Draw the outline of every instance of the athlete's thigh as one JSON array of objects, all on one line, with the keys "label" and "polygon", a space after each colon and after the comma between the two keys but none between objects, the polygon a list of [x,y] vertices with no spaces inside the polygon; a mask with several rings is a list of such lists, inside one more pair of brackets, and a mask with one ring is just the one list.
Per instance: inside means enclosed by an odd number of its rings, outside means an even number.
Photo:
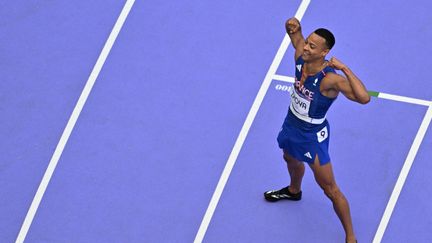
[{"label": "athlete's thigh", "polygon": [[331,162],[329,162],[323,165],[320,165],[318,157],[316,157],[314,163],[309,165],[312,170],[314,174],[315,179],[317,182],[321,187],[330,186],[335,186],[336,184],[334,175]]},{"label": "athlete's thigh", "polygon": [[291,155],[289,153],[287,150],[283,149],[283,156],[284,160],[288,163],[289,166],[297,166],[303,163],[303,162],[300,161],[296,159]]}]

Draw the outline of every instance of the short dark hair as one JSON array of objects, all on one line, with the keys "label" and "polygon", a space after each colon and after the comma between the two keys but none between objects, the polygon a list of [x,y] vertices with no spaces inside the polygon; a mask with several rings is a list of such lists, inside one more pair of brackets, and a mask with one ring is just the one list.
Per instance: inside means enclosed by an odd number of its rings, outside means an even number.
[{"label": "short dark hair", "polygon": [[335,38],[333,34],[328,30],[324,28],[319,28],[314,31],[314,33],[325,39],[326,43],[326,46],[330,49],[334,46],[335,42]]}]

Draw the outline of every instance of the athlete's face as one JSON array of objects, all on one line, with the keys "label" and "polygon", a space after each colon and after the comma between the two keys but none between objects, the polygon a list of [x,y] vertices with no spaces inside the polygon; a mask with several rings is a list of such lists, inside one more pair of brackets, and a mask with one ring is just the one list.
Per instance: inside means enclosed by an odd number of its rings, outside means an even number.
[{"label": "athlete's face", "polygon": [[326,47],[325,39],[318,35],[314,33],[313,33],[307,37],[305,43],[303,50],[302,58],[306,61],[314,61],[323,58],[328,54],[329,50],[327,46]]}]

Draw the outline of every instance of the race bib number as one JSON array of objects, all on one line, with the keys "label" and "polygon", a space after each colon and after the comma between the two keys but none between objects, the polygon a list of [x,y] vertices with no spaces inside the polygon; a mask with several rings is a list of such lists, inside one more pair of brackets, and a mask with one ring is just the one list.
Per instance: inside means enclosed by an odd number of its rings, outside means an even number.
[{"label": "race bib number", "polygon": [[317,138],[319,143],[320,143],[325,140],[328,136],[328,133],[327,126],[325,127],[321,130],[318,132],[317,133]]},{"label": "race bib number", "polygon": [[294,89],[291,89],[291,105],[299,114],[304,116],[308,116],[310,107],[310,101],[304,98],[297,94],[297,93]]}]

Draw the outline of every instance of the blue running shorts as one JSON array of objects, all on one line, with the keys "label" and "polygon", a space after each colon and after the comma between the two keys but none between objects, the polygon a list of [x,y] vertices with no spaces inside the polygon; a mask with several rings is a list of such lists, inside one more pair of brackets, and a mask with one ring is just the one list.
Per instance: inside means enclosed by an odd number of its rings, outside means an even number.
[{"label": "blue running shorts", "polygon": [[330,158],[328,150],[329,146],[330,132],[330,126],[326,120],[324,125],[318,130],[305,130],[292,125],[285,121],[283,125],[281,130],[278,135],[277,140],[280,148],[284,150],[297,160],[313,164],[314,163],[314,159],[317,155],[321,165],[326,164],[330,162]]}]

